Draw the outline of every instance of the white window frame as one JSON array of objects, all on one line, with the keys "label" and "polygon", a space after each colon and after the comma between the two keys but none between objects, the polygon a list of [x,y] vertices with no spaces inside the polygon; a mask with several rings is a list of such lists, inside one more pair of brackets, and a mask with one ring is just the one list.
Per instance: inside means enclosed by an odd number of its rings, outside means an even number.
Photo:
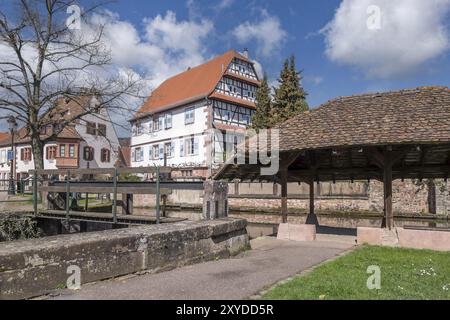
[{"label": "white window frame", "polygon": [[172,113],[167,113],[165,116],[164,121],[165,129],[168,130],[166,129],[171,129],[172,127]]},{"label": "white window frame", "polygon": [[190,107],[185,109],[185,125],[187,125],[195,123],[195,107]]}]

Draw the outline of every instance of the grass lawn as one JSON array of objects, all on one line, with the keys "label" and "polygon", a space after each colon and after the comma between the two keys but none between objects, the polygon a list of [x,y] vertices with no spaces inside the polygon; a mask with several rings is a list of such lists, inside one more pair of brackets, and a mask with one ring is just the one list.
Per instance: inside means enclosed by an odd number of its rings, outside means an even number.
[{"label": "grass lawn", "polygon": [[[450,252],[440,252],[371,246],[363,246],[350,253],[331,262],[323,264],[304,276],[299,276],[288,282],[275,287],[264,295],[262,299],[281,299],[285,300],[298,299],[361,299],[365,300],[372,299],[450,299]],[[379,266],[381,273],[381,289],[367,289],[367,282],[372,273],[367,273],[367,268],[373,265]]]}]

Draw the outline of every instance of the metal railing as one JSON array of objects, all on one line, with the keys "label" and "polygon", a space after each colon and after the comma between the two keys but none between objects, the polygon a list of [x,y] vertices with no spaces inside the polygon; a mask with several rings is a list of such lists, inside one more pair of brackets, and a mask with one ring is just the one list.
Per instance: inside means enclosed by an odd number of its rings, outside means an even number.
[{"label": "metal railing", "polygon": [[[118,192],[128,194],[138,193],[143,194],[156,194],[156,223],[159,224],[161,219],[161,196],[163,196],[163,211],[164,209],[165,197],[169,192],[169,187],[177,188],[174,184],[175,180],[170,180],[171,172],[176,169],[169,167],[155,167],[122,168],[88,169],[58,170],[29,170],[32,177],[33,210],[35,215],[38,215],[38,196],[41,192],[58,193],[65,193],[65,218],[69,221],[72,201],[72,193],[81,193],[112,194],[112,206],[111,211],[113,223],[117,223]],[[145,181],[138,182],[120,181],[120,175],[125,175],[132,174],[145,175]],[[178,183],[178,189],[189,184],[190,182]],[[93,180],[94,175],[100,175],[104,178],[101,180]],[[85,179],[74,179],[75,176],[91,177],[87,180]],[[87,207],[88,196],[85,205]]]},{"label": "metal railing", "polygon": [[[16,194],[20,195],[31,194],[32,194],[32,180],[28,179],[14,179],[13,181],[15,189]],[[8,179],[0,179],[0,192],[8,192],[9,188],[10,180]]]}]

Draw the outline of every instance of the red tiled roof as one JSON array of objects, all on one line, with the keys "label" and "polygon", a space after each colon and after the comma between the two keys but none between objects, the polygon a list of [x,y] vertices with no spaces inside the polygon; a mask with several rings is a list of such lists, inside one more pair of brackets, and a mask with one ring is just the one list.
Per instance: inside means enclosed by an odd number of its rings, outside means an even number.
[{"label": "red tiled roof", "polygon": [[279,125],[280,133],[280,150],[285,151],[361,145],[382,145],[416,143],[437,143],[450,142],[450,89],[446,87],[420,87],[420,88],[372,94],[365,94],[339,98],[329,101],[318,108],[298,115]]},{"label": "red tiled roof", "polygon": [[139,110],[135,116],[136,119],[150,113],[159,112],[174,107],[196,101],[207,97],[214,91],[216,86],[226,71],[229,65],[235,57],[245,61],[250,62],[247,58],[235,51],[231,50],[222,55],[215,58],[203,64],[188,70],[164,81],[159,87],[154,90],[149,98]]},{"label": "red tiled roof", "polygon": [[0,133],[0,143],[6,140],[9,140],[10,135],[9,133],[1,132]]}]

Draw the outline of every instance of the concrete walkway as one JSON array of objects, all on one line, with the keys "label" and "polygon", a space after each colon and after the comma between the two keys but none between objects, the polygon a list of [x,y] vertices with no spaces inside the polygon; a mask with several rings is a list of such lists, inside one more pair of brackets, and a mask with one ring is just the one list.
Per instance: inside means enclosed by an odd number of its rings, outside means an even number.
[{"label": "concrete walkway", "polygon": [[313,242],[298,242],[284,241],[269,237],[252,240],[252,249],[234,258],[208,262],[184,267],[161,273],[127,277],[100,282],[83,286],[80,291],[61,290],[59,295],[51,299],[184,299],[188,300],[221,299],[244,299],[256,294],[265,288],[333,257],[347,250],[351,249],[354,245],[354,237],[318,235],[318,240]]}]

